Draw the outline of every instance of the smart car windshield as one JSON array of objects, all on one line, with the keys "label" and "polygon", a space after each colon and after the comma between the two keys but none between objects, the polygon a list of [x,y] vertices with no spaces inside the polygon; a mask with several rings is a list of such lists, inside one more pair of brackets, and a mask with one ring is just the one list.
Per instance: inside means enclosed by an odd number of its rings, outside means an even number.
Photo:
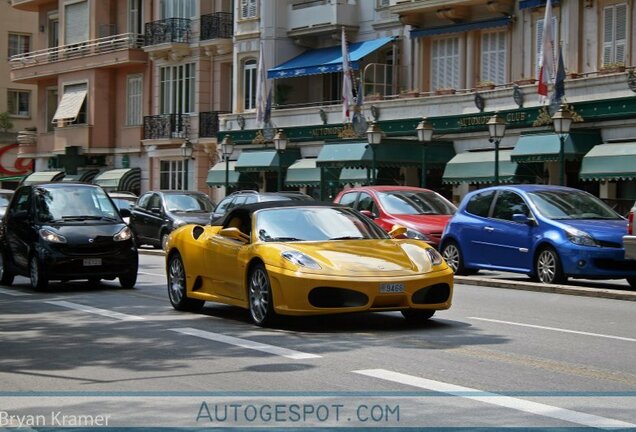
[{"label": "smart car windshield", "polygon": [[214,209],[212,204],[204,195],[190,194],[171,194],[166,196],[166,203],[168,211],[175,212],[210,212]]},{"label": "smart car windshield", "polygon": [[396,191],[380,192],[378,194],[380,203],[387,213],[394,214],[400,214],[417,215],[428,214],[451,215],[455,213],[456,207],[450,202],[440,195],[434,192]]},{"label": "smart car windshield", "polygon": [[529,193],[529,197],[542,215],[550,219],[560,220],[565,219],[601,219],[605,220],[614,219],[622,219],[622,217],[601,200],[592,195],[582,191],[562,190],[548,190]]},{"label": "smart car windshield", "polygon": [[43,221],[54,222],[92,220],[120,221],[119,213],[102,189],[94,187],[89,187],[66,185],[63,187],[56,187],[38,188],[35,192],[35,206],[38,220]]},{"label": "smart car windshield", "polygon": [[263,210],[256,214],[256,230],[259,240],[264,242],[281,241],[314,241],[362,239],[382,239],[389,238],[385,232],[373,223],[347,208],[318,207],[287,207]]}]

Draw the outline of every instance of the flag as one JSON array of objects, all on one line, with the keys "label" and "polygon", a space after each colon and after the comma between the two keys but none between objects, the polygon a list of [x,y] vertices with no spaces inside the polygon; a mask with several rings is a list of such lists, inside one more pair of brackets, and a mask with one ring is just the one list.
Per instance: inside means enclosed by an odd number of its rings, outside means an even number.
[{"label": "flag", "polygon": [[265,127],[270,123],[271,118],[272,96],[272,88],[270,87],[269,89],[265,107],[265,110],[263,118],[263,122]]},{"label": "flag", "polygon": [[552,9],[551,0],[547,0],[543,25],[542,42],[540,60],[540,67],[538,85],[538,94],[544,96],[544,97],[548,95],[548,86],[552,81],[552,77],[554,74],[554,48],[552,14]]},{"label": "flag", "polygon": [[560,103],[562,98],[565,96],[564,79],[565,81],[565,70],[561,46],[559,46],[559,54],[555,82],[553,99],[558,103]]},{"label": "flag", "polygon": [[352,84],[352,75],[345,33],[344,27],[342,27],[342,34],[341,38],[342,50],[342,69],[343,75],[342,96],[343,108],[342,106],[343,116],[343,122],[347,122],[350,121],[350,115],[349,106],[353,103]]},{"label": "flag", "polygon": [[358,82],[358,86],[356,94],[356,105],[361,108],[364,102],[363,87],[362,82],[360,79]]},{"label": "flag", "polygon": [[261,43],[259,57],[257,74],[256,93],[256,99],[255,103],[256,107],[256,122],[262,127],[265,121],[267,102],[267,80],[263,57],[263,47]]}]

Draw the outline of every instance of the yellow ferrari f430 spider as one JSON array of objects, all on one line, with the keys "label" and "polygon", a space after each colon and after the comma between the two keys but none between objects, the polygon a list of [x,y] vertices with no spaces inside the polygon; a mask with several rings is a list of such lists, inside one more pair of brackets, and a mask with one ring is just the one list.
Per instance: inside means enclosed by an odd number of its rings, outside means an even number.
[{"label": "yellow ferrari f430 spider", "polygon": [[[315,202],[266,202],[257,204],[235,207],[216,225],[186,225],[175,230],[169,238],[166,250],[169,300],[176,310],[199,311],[206,301],[235,305],[249,310],[253,322],[260,326],[269,326],[278,315],[302,315],[327,314],[362,311],[399,311],[410,321],[425,321],[437,311],[451,307],[453,288],[453,273],[436,249],[419,240],[393,238],[368,218],[354,210],[336,205]],[[399,232],[405,228],[396,227],[395,231]]]}]

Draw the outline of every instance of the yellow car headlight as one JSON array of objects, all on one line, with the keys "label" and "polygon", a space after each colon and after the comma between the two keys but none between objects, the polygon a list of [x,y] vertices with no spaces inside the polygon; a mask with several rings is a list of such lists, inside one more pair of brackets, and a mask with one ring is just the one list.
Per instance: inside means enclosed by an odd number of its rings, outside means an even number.
[{"label": "yellow car headlight", "polygon": [[286,251],[281,254],[283,258],[295,265],[300,267],[304,267],[314,269],[321,269],[321,266],[312,258],[301,252],[297,251]]},{"label": "yellow car headlight", "polygon": [[431,262],[434,266],[439,265],[443,263],[443,258],[441,254],[435,249],[431,247],[432,248],[427,248],[426,251],[431,261]]}]

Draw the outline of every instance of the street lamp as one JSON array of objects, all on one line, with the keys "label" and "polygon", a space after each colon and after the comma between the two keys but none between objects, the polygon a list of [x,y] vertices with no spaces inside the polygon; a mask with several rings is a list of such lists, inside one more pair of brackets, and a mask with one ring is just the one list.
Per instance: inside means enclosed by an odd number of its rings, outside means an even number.
[{"label": "street lamp", "polygon": [[183,180],[184,190],[188,190],[188,161],[192,158],[193,152],[193,145],[187,137],[180,148],[182,158],[183,158],[184,167],[183,172]]},{"label": "street lamp", "polygon": [[421,121],[416,128],[417,135],[418,141],[422,143],[422,154],[421,177],[421,187],[424,188],[426,187],[426,158],[427,144],[432,141],[433,133],[433,126],[428,122],[426,117],[423,117]]},{"label": "street lamp", "polygon": [[498,185],[499,183],[499,145],[505,134],[506,124],[505,120],[496,112],[492,116],[487,123],[489,133],[490,137],[490,142],[495,142],[495,184]]},{"label": "street lamp", "polygon": [[221,150],[225,160],[225,193],[227,196],[229,185],[229,158],[233,152],[234,146],[233,142],[229,134],[226,134],[223,139],[221,143]]},{"label": "street lamp", "polygon": [[369,126],[366,132],[368,143],[371,149],[372,155],[372,184],[376,185],[377,178],[375,164],[376,157],[375,156],[375,147],[381,143],[383,136],[383,132],[377,122],[373,121]]},{"label": "street lamp", "polygon": [[278,155],[278,191],[281,191],[283,189],[282,174],[282,154],[286,149],[288,142],[288,140],[282,128],[278,130],[273,139],[274,145]]},{"label": "street lamp", "polygon": [[561,104],[559,109],[552,117],[555,133],[558,134],[560,142],[559,156],[560,168],[560,185],[565,186],[565,158],[564,151],[566,134],[567,136],[569,134],[571,125],[573,121],[573,114],[568,108],[566,104]]}]

